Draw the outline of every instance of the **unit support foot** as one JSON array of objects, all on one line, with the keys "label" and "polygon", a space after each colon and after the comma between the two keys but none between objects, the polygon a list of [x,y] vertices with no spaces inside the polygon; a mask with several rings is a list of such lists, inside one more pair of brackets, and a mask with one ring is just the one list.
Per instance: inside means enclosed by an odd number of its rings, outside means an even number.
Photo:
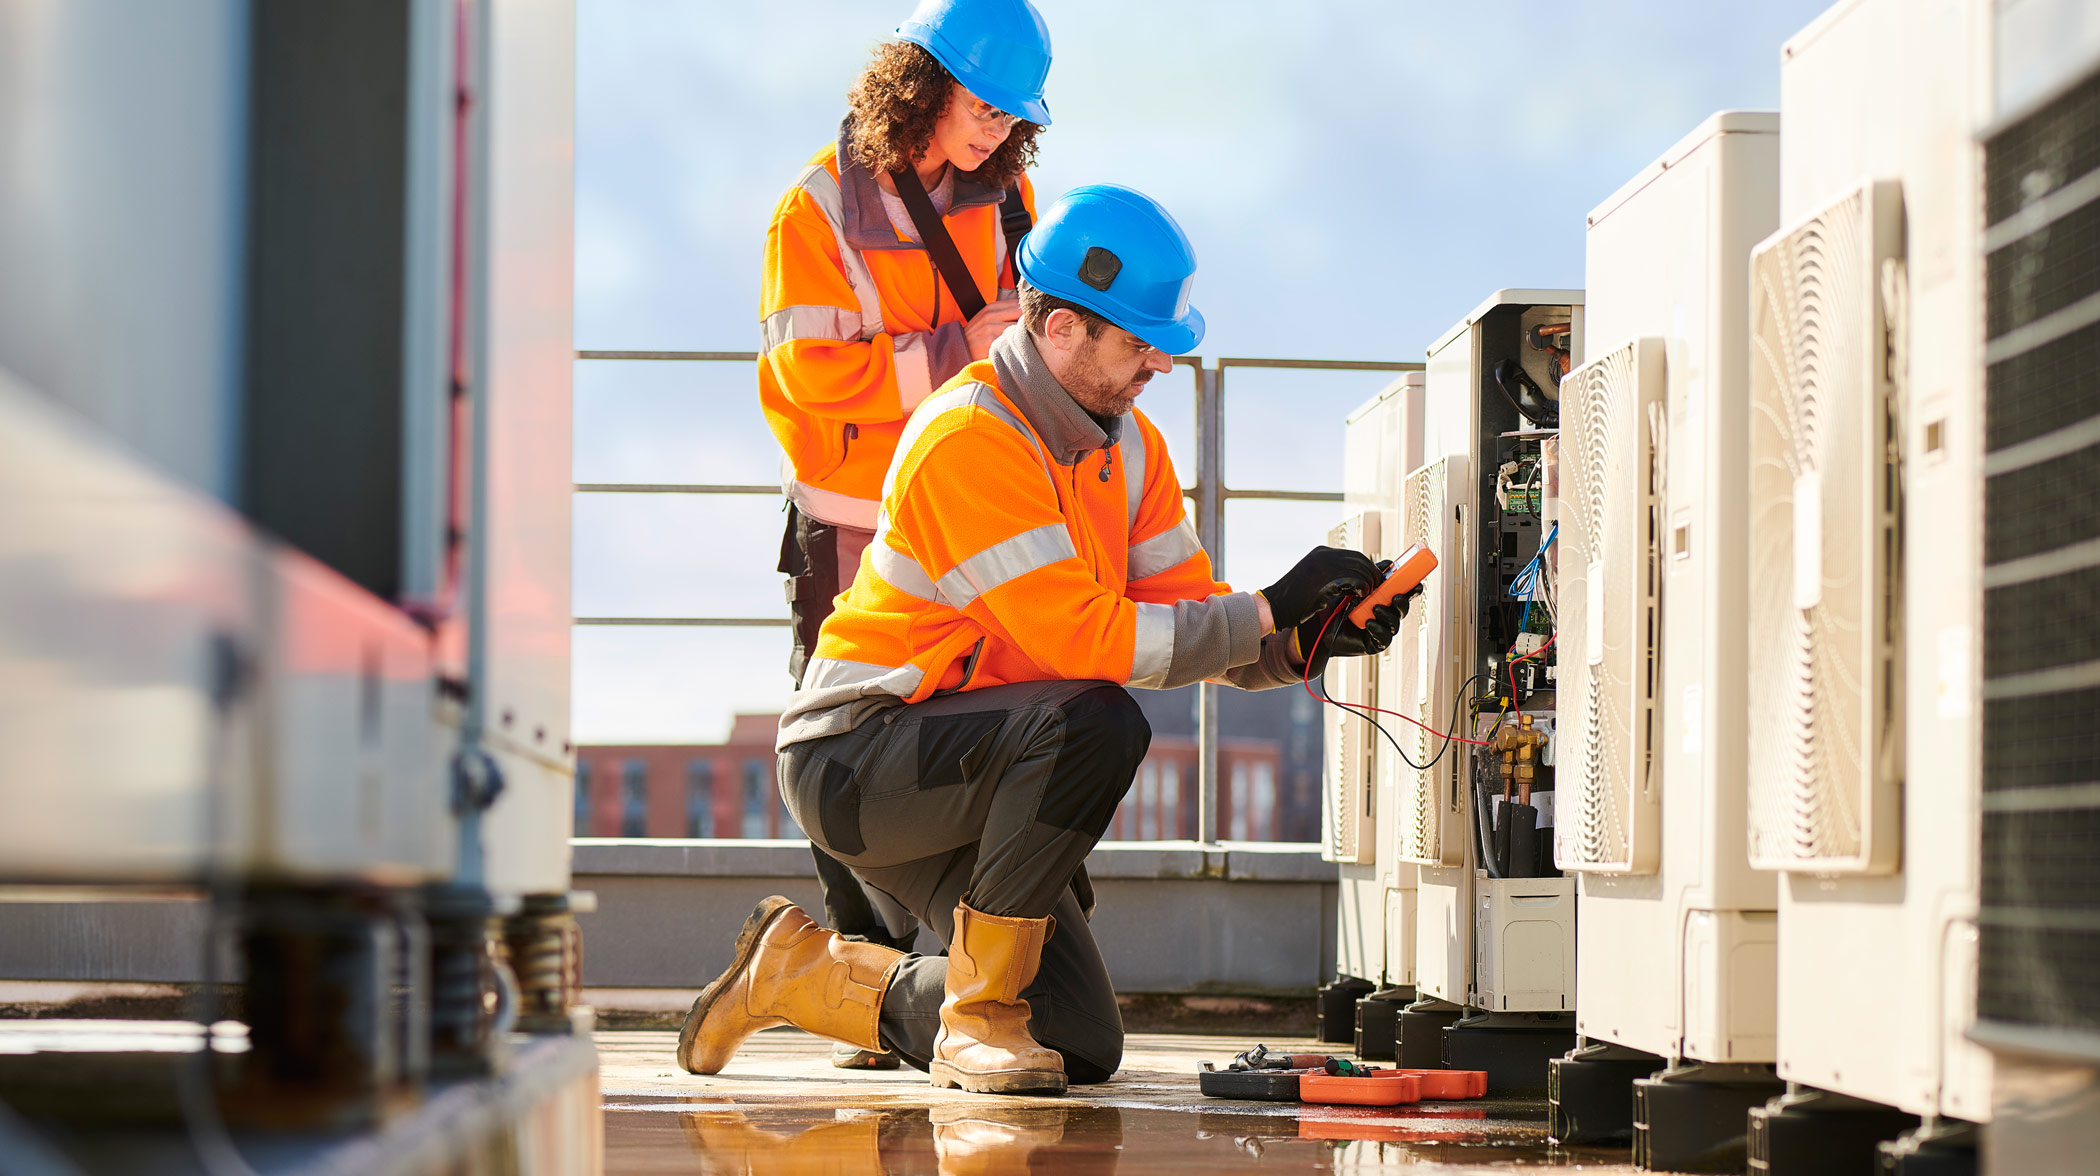
[{"label": "unit support foot", "polygon": [[1444,1054],[1446,1029],[1465,1014],[1461,1006],[1433,998],[1421,998],[1401,1009],[1397,1019],[1396,1059],[1401,1069],[1447,1069]]},{"label": "unit support foot", "polygon": [[1352,977],[1343,976],[1317,990],[1317,1037],[1321,1042],[1331,1044],[1348,1044],[1355,1039],[1355,1003],[1375,990],[1375,986],[1367,981]]},{"label": "unit support foot", "polygon": [[1634,1108],[1633,1138],[1635,1166],[1648,1170],[1696,1173],[1741,1173],[1745,1167],[1748,1111],[1785,1090],[1771,1066],[1680,1062],[1650,1077],[1633,1082]]},{"label": "unit support foot", "polygon": [[1792,1086],[1787,1092],[1748,1112],[1747,1172],[1759,1176],[1843,1176],[1875,1169],[1879,1145],[1918,1125],[1918,1118],[1892,1107],[1806,1087]]},{"label": "unit support foot", "polygon": [[1445,1029],[1444,1059],[1449,1068],[1487,1072],[1487,1094],[1499,1097],[1544,1097],[1548,1091],[1548,1063],[1576,1047],[1573,1013],[1486,1013],[1469,1010],[1469,1014]]},{"label": "unit support foot", "polygon": [[1633,1128],[1633,1082],[1661,1070],[1668,1063],[1657,1055],[1604,1042],[1586,1042],[1562,1057],[1551,1060],[1548,1073],[1549,1137],[1557,1144],[1621,1143],[1631,1139]]},{"label": "unit support foot", "polygon": [[1409,987],[1378,990],[1356,1001],[1354,1008],[1354,1050],[1359,1059],[1392,1061],[1396,1058],[1399,1013],[1414,996],[1413,988]]}]

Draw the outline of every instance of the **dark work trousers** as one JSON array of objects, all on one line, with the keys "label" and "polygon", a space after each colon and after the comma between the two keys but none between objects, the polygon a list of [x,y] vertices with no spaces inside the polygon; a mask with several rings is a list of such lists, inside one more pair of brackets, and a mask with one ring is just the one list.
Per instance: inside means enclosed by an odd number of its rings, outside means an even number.
[{"label": "dark work trousers", "polygon": [[[835,599],[850,583],[874,532],[824,523],[807,516],[791,504],[778,569],[790,577],[787,586],[794,638],[789,665],[791,676],[798,687],[822,625],[833,610]],[[899,910],[884,918],[848,868],[813,843],[812,847],[827,925],[844,936],[908,950],[916,938],[918,928]]]},{"label": "dark work trousers", "polygon": [[[1097,681],[1011,683],[878,712],[849,732],[791,746],[779,759],[784,802],[806,833],[872,888],[892,898],[949,944],[958,901],[995,916],[1056,919],[1035,981],[1025,990],[1035,1040],[1063,1055],[1069,1080],[1079,1084],[1107,1081],[1120,1063],[1123,1035],[1115,994],[1086,918],[1082,865],[1110,822],[1149,746],[1150,728],[1136,702],[1119,686]],[[945,988],[946,958],[912,954],[901,965],[880,1011],[883,1044],[923,1071],[930,1064]]]}]

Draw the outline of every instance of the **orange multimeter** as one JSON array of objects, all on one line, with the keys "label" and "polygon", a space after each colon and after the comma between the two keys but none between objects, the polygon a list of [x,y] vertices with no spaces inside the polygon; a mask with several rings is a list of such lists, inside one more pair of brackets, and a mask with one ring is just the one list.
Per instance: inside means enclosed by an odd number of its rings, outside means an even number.
[{"label": "orange multimeter", "polygon": [[1391,566],[1386,579],[1357,605],[1349,614],[1350,623],[1362,629],[1372,617],[1373,610],[1376,606],[1388,603],[1418,586],[1438,565],[1437,557],[1422,543],[1418,542],[1409,547]]}]

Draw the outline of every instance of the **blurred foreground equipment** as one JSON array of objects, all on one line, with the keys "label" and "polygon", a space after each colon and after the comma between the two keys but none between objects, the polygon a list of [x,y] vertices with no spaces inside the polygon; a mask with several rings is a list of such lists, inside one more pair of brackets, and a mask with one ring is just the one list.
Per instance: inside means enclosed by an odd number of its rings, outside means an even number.
[{"label": "blurred foreground equipment", "polygon": [[[595,1167],[595,1063],[576,1004],[580,949],[569,892],[568,608],[574,0],[197,0],[178,6],[0,1],[0,370],[0,812],[0,882],[17,913],[53,902],[203,899],[196,1023],[238,1017],[208,1036],[117,1028],[0,1053],[0,1098],[31,1114],[97,1122],[53,1134],[85,1169],[130,1165],[162,1145],[213,1172],[307,1165],[333,1147],[340,1170],[464,1170],[493,1148],[540,1172]],[[246,1126],[361,1133],[304,1146],[243,1147]]]}]

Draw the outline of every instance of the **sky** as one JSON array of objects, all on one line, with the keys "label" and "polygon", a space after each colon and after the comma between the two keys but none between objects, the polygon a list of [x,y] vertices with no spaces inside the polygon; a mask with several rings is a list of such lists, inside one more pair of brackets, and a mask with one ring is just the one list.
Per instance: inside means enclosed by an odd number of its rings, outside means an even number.
[{"label": "sky", "polygon": [[[1193,298],[1210,323],[1201,356],[1419,361],[1427,345],[1497,287],[1582,287],[1584,215],[1715,110],[1777,108],[1780,45],[1827,7],[1825,0],[1586,0],[1582,3],[1244,2],[1237,0],[1038,0],[1055,49],[1035,180],[1040,205],[1085,182],[1127,183],[1159,199],[1183,225],[1200,260]],[[810,155],[835,136],[845,92],[869,53],[910,10],[910,2],[703,3],[693,0],[580,0],[578,33],[576,343],[580,349],[756,350],[761,247],[770,211]],[[778,499],[582,494],[575,514],[575,610],[578,615],[783,616]],[[574,464],[577,481],[777,482],[777,454],[757,412],[753,371],[745,364],[578,362]],[[577,629],[574,726],[580,743],[720,740],[734,712],[776,709],[787,694],[785,630]],[[1234,373],[1227,384],[1226,483],[1239,488],[1339,489],[1341,419],[1382,385],[1376,374]],[[1256,588],[1277,576],[1339,516],[1332,505],[1255,503],[1228,510],[1225,577]],[[1159,380],[1139,405],[1159,421],[1187,479],[1188,384]]]}]

